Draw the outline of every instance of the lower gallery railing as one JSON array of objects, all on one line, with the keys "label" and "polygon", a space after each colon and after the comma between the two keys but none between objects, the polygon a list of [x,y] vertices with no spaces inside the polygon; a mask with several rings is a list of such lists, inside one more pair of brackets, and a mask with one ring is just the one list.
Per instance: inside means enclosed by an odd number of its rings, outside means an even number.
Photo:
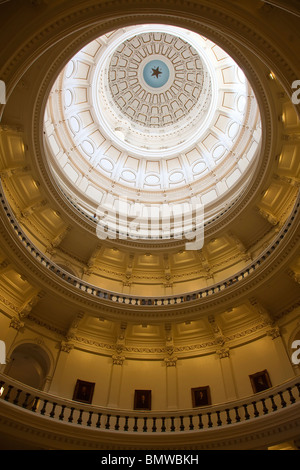
[{"label": "lower gallery railing", "polygon": [[[224,404],[178,411],[139,412],[128,410],[109,409],[92,405],[88,405],[78,402],[62,398],[34,389],[1,374],[0,379],[0,406],[4,405],[3,401],[15,406],[20,407],[40,416],[82,427],[103,430],[108,430],[118,433],[178,433],[221,428],[226,428],[235,423],[243,423],[267,415],[277,413],[300,402],[300,376],[279,386],[274,387],[249,397]],[[296,405],[295,412],[299,409]]]}]

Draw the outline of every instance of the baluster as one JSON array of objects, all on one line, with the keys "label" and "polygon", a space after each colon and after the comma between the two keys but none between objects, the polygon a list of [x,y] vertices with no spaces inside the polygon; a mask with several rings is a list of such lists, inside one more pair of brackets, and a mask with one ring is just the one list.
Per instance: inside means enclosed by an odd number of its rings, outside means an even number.
[{"label": "baluster", "polygon": [[296,386],[298,390],[299,398],[300,396],[300,383],[297,383]]},{"label": "baluster", "polygon": [[174,417],[171,417],[171,425],[170,429],[173,433],[175,430],[175,428]]},{"label": "baluster", "polygon": [[20,394],[22,391],[23,390],[19,389],[18,388],[16,396],[13,402],[16,406],[18,403]]},{"label": "baluster", "polygon": [[185,427],[184,426],[183,420],[183,416],[180,416],[180,423],[181,421],[180,427],[180,431],[184,431]]},{"label": "baluster", "polygon": [[138,421],[138,417],[134,417],[134,424],[133,431],[136,432],[138,431],[138,427],[137,423]]},{"label": "baluster", "polygon": [[153,420],[152,432],[156,432],[157,429],[156,424],[156,419],[158,418],[154,417],[152,418]]},{"label": "baluster", "polygon": [[203,429],[202,414],[198,414],[199,421],[198,425],[199,429]]},{"label": "baluster", "polygon": [[110,421],[111,415],[109,414],[108,413],[106,422],[105,427],[106,429],[110,429]]},{"label": "baluster", "polygon": [[230,410],[228,409],[224,410],[226,411],[227,418],[226,422],[228,423],[226,424],[231,424],[232,422],[231,418],[230,417]]},{"label": "baluster", "polygon": [[73,415],[75,408],[73,407],[71,407],[71,412],[68,419],[68,422],[72,423],[73,421]]},{"label": "baluster", "polygon": [[81,409],[78,411],[80,412],[77,422],[77,424],[81,425],[82,423],[82,418],[83,410]]},{"label": "baluster", "polygon": [[209,428],[213,427],[213,424],[211,418],[211,412],[209,412],[207,413],[208,419],[208,426]]},{"label": "baluster", "polygon": [[281,402],[282,408],[285,408],[287,404],[286,403],[283,397],[283,393],[281,392],[282,391],[278,392],[281,398]]},{"label": "baluster", "polygon": [[165,432],[166,430],[165,421],[165,417],[160,418],[162,419],[162,423],[161,432]]},{"label": "baluster", "polygon": [[250,419],[250,416],[248,412],[247,405],[248,404],[244,404],[243,406],[245,411],[245,418],[246,420]]},{"label": "baluster", "polygon": [[39,397],[36,396],[32,407],[31,410],[31,411],[36,412],[37,408],[38,400],[39,402]]},{"label": "baluster", "polygon": [[256,402],[254,401],[253,400],[252,404],[254,408],[254,417],[258,417],[259,415],[259,413],[256,406]]},{"label": "baluster", "polygon": [[52,418],[54,418],[55,414],[55,410],[57,405],[57,403],[53,403],[52,411],[51,412],[49,416]]},{"label": "baluster", "polygon": [[262,397],[261,401],[263,405],[263,411],[264,415],[268,414],[268,408],[266,406],[264,397],[263,399]]},{"label": "baluster", "polygon": [[194,428],[193,420],[193,416],[191,415],[189,415],[190,422],[189,427],[190,430],[193,430]]},{"label": "baluster", "polygon": [[87,422],[87,426],[88,426],[90,427],[92,423],[92,419],[93,411],[89,411],[89,417]]},{"label": "baluster", "polygon": [[30,396],[30,393],[26,393],[26,397],[24,402],[22,406],[23,408],[27,408],[28,404],[28,400]]},{"label": "baluster", "polygon": [[119,430],[120,427],[119,424],[120,415],[118,415],[117,414],[116,419],[117,417],[115,425],[115,430]]},{"label": "baluster", "polygon": [[241,417],[239,415],[238,411],[238,407],[236,407],[238,406],[234,407],[236,415],[236,422],[240,422],[241,421]]},{"label": "baluster", "polygon": [[40,415],[45,415],[46,410],[46,406],[48,402],[47,398],[46,400],[45,398],[43,405],[43,406],[40,413],[42,414]]},{"label": "baluster", "polygon": [[98,413],[98,417],[96,425],[97,428],[100,428],[101,426],[101,419],[102,413]]},{"label": "baluster", "polygon": [[142,418],[144,419],[144,421],[143,432],[147,432],[147,417]]},{"label": "baluster", "polygon": [[218,418],[217,423],[218,426],[222,426],[222,421],[220,417],[220,411],[216,411],[217,415]]},{"label": "baluster", "polygon": [[272,404],[272,408],[274,412],[275,411],[277,410],[277,406],[274,400],[274,399],[273,395],[270,395],[271,400]]},{"label": "baluster", "polygon": [[291,387],[288,387],[287,390],[288,390],[291,404],[295,403],[296,400],[292,393]]},{"label": "baluster", "polygon": [[64,411],[66,407],[66,405],[61,405],[61,412],[59,416],[59,420],[61,420],[61,422],[64,418]]},{"label": "baluster", "polygon": [[4,400],[7,401],[10,399],[10,395],[11,391],[13,388],[12,384],[11,386],[10,384],[8,387],[8,390],[5,396],[4,395]]}]

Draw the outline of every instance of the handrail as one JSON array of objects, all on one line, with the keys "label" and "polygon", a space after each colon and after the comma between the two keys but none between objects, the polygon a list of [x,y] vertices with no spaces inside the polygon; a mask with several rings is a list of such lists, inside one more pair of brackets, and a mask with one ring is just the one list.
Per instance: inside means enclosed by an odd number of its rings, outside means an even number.
[{"label": "handrail", "polygon": [[161,411],[153,412],[111,409],[93,405],[89,405],[60,397],[33,388],[23,384],[3,374],[0,374],[0,403],[5,402],[43,417],[66,423],[94,429],[102,429],[122,433],[146,433],[150,434],[186,432],[224,428],[234,424],[247,422],[266,415],[271,415],[300,402],[300,380],[299,376],[282,384],[245,398],[222,404],[175,411]]},{"label": "handrail", "polygon": [[299,210],[300,202],[300,192],[291,215],[279,232],[275,240],[249,265],[232,276],[220,282],[196,291],[191,292],[178,295],[162,296],[155,297],[151,296],[147,297],[120,293],[102,289],[98,287],[80,279],[61,268],[53,262],[32,243],[21,228],[5,196],[0,178],[0,201],[7,218],[20,241],[36,260],[47,269],[55,274],[61,279],[78,289],[95,297],[114,302],[131,306],[153,306],[151,307],[177,305],[182,303],[205,298],[220,292],[224,290],[249,276],[267,260],[271,253],[275,251],[279,244],[281,244],[294,220]]}]

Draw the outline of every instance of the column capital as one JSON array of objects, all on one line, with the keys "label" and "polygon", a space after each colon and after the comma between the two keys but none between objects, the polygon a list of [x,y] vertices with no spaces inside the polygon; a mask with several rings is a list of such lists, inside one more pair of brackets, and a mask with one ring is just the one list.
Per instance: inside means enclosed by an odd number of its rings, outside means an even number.
[{"label": "column capital", "polygon": [[22,328],[24,327],[24,322],[23,322],[18,319],[19,318],[13,317],[10,322],[10,323],[9,327],[14,329],[18,331]]},{"label": "column capital", "polygon": [[175,367],[177,363],[178,358],[174,356],[172,356],[164,358],[164,361],[166,365],[166,367]]},{"label": "column capital", "polygon": [[69,352],[74,348],[74,344],[69,342],[63,341],[62,341],[60,345],[60,350],[67,353],[71,353]]},{"label": "column capital", "polygon": [[118,354],[116,354],[112,356],[113,365],[120,365],[122,366],[124,362],[125,358],[125,357]]},{"label": "column capital", "polygon": [[265,333],[269,336],[274,340],[275,339],[281,336],[280,328],[278,326],[274,326],[274,327],[270,329]]},{"label": "column capital", "polygon": [[231,357],[230,356],[230,349],[225,347],[223,348],[219,348],[221,349],[216,350],[216,354],[218,354],[220,359],[227,358]]}]

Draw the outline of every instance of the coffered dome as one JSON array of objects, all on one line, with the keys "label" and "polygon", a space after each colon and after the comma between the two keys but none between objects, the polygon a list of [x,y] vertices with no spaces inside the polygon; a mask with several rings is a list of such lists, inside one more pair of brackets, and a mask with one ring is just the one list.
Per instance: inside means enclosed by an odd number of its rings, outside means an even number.
[{"label": "coffered dome", "polygon": [[141,25],[116,30],[93,41],[78,52],[59,75],[50,94],[45,116],[45,130],[49,161],[60,187],[76,205],[90,215],[98,211],[101,216],[104,206],[115,207],[120,197],[127,198],[129,215],[135,202],[141,203],[142,212],[154,206],[181,204],[184,212],[190,203],[204,206],[206,221],[218,215],[236,200],[249,182],[257,163],[257,153],[260,146],[261,130],[260,114],[254,93],[243,72],[229,55],[215,43],[200,35],[182,28],[165,25]]}]

